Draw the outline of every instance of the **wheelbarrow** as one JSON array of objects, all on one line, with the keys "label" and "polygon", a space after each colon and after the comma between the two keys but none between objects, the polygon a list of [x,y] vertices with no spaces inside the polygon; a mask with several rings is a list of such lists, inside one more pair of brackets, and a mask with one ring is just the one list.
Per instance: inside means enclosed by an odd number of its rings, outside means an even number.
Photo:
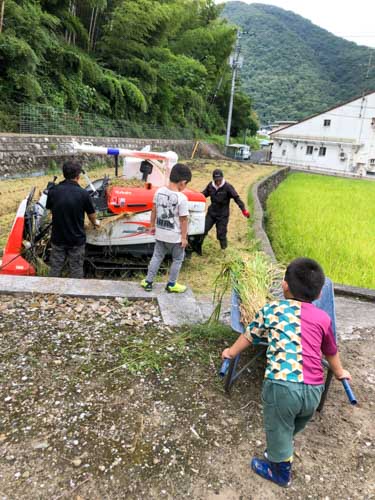
[{"label": "wheelbarrow", "polygon": [[[219,374],[224,380],[224,388],[229,393],[234,383],[245,371],[250,372],[257,359],[265,355],[267,349],[268,343],[265,341],[257,344],[255,352],[251,358],[242,368],[238,370],[238,366],[240,358],[240,353],[232,359],[226,359],[222,364]],[[330,316],[332,323],[332,329],[337,343],[335,303],[334,302],[334,291],[332,281],[326,277],[320,298],[313,302],[318,308],[323,310]],[[239,334],[243,334],[245,330],[244,326],[241,322],[240,313],[240,300],[238,294],[233,290],[231,294],[231,307],[230,311],[231,327],[233,331]],[[327,361],[323,359],[322,364],[327,369],[327,373],[325,381],[325,388],[319,405],[316,411],[322,411],[334,373],[329,368]],[[350,403],[354,405],[358,403],[347,380],[341,380]]]}]

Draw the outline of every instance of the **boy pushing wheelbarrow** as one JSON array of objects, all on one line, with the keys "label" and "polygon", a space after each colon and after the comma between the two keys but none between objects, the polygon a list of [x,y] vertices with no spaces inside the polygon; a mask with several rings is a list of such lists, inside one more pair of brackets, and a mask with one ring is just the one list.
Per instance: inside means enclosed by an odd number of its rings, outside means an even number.
[{"label": "boy pushing wheelbarrow", "polygon": [[284,299],[269,302],[260,309],[244,334],[241,334],[233,345],[222,352],[222,359],[232,359],[252,344],[255,345],[267,339],[267,364],[262,393],[263,410],[267,447],[263,458],[252,458],[251,465],[253,471],[262,477],[272,481],[280,486],[287,487],[291,484],[291,478],[293,455],[293,436],[303,430],[314,414],[320,402],[324,389],[324,375],[322,363],[322,353],[335,377],[340,380],[351,380],[351,374],[342,367],[335,340],[331,319],[327,313],[311,303],[319,297],[325,281],[324,273],[320,265],[312,259],[300,258],[289,263],[282,284]]}]

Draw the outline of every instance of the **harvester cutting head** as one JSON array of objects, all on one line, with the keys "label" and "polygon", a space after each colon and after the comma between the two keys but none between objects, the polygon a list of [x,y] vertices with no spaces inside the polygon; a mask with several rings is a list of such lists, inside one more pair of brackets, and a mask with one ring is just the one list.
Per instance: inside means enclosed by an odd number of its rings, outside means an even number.
[{"label": "harvester cutting head", "polygon": [[46,188],[41,195],[38,203],[33,203],[33,199],[35,191],[35,187],[31,189],[30,193],[20,204],[11,230],[9,234],[0,265],[0,274],[31,276],[35,275],[38,260],[43,252],[42,238],[47,234],[51,224],[46,219],[46,211],[45,207],[48,194],[48,189],[54,184],[56,177],[53,182],[48,183]]}]

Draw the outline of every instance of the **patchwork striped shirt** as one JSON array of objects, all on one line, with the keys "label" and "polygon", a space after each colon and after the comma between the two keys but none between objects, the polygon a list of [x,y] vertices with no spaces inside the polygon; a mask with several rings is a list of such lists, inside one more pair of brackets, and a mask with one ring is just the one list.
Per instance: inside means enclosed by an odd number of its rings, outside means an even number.
[{"label": "patchwork striped shirt", "polygon": [[246,331],[245,336],[255,345],[262,341],[268,341],[267,356],[267,363],[265,378],[315,385],[324,384],[324,375],[321,360],[323,355],[333,355],[337,353],[337,348],[330,317],[322,310],[310,303],[287,299],[269,302],[256,314],[255,318]]}]

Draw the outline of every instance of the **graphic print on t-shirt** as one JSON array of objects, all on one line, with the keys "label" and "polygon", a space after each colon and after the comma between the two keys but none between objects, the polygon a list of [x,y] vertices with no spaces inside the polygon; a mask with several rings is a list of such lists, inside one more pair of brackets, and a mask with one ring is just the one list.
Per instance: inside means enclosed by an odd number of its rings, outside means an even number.
[{"label": "graphic print on t-shirt", "polygon": [[157,208],[157,214],[156,225],[162,229],[174,231],[175,229],[175,218],[177,214],[178,200],[177,194],[173,193],[169,194],[161,192],[159,192],[157,196],[156,206]]},{"label": "graphic print on t-shirt", "polygon": [[257,313],[253,321],[249,326],[245,334],[246,338],[255,345],[262,341],[267,340],[268,344],[267,353],[267,365],[265,373],[265,378],[282,381],[295,382],[316,385],[324,384],[324,374],[322,366],[322,354],[332,356],[337,353],[337,347],[330,317],[322,310],[313,304],[292,299],[280,299],[266,304]]}]

